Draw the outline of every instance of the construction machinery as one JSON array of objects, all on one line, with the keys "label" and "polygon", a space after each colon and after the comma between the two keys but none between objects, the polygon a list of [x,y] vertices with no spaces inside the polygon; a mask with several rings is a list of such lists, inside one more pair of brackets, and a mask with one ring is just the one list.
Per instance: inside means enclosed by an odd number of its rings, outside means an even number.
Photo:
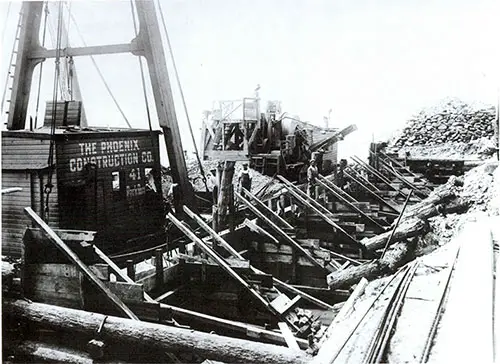
[{"label": "construction machinery", "polygon": [[276,174],[284,175],[296,181],[303,174],[304,168],[312,158],[319,160],[319,168],[325,172],[331,172],[337,164],[337,142],[357,129],[355,125],[351,125],[341,130],[334,128],[324,128],[302,121],[298,118],[282,111],[281,101],[268,101],[263,113],[260,108],[260,99],[257,92],[255,97],[232,101],[219,101],[211,112],[206,112],[203,122],[202,143],[202,153],[205,159],[241,160],[248,160],[252,168],[264,174],[272,176]]}]

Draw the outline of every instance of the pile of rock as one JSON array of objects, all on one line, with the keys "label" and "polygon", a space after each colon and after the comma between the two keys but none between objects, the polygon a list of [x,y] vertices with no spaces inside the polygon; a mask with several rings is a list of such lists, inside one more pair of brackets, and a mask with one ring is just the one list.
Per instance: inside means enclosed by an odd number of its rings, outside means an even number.
[{"label": "pile of rock", "polygon": [[404,147],[420,145],[434,145],[452,142],[459,142],[466,143],[486,137],[490,138],[494,135],[493,123],[495,116],[495,107],[481,106],[477,107],[469,105],[457,99],[449,99],[432,108],[423,110],[417,115],[410,120],[400,136],[394,139],[391,144],[395,147]]}]

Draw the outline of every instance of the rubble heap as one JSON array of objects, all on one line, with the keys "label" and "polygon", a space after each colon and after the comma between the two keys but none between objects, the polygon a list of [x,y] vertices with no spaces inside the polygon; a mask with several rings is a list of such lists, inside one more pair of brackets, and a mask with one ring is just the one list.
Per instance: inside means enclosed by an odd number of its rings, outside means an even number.
[{"label": "rubble heap", "polygon": [[[281,190],[283,186],[278,180],[272,181],[272,177],[264,175],[252,169],[252,183],[251,192],[258,195],[261,198],[265,198]],[[203,181],[198,162],[196,159],[188,159],[186,163],[188,173],[188,177],[192,184],[195,191],[207,191]],[[163,167],[162,176],[162,182],[164,194],[166,196],[172,183],[172,180],[168,169]],[[216,169],[219,164],[224,162],[217,160],[205,160],[201,162],[206,176],[211,170]],[[237,186],[237,177],[239,173],[243,168],[243,162],[236,162],[233,180],[233,185]]]},{"label": "rubble heap", "polygon": [[452,142],[459,143],[466,143],[483,138],[490,138],[494,135],[493,122],[495,118],[495,107],[482,105],[470,105],[458,99],[446,99],[433,107],[421,110],[419,114],[410,119],[400,135],[391,142],[392,146],[400,148],[405,147],[421,145],[435,145]]}]

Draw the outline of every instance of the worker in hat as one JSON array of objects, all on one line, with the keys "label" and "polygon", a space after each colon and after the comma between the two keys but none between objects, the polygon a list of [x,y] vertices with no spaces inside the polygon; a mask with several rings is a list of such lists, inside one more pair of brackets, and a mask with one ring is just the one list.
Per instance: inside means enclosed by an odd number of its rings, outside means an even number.
[{"label": "worker in hat", "polygon": [[243,197],[245,193],[243,189],[247,189],[250,193],[251,190],[252,176],[250,171],[248,167],[248,163],[246,162],[244,163],[243,164],[243,169],[239,172],[238,179],[238,184],[240,193],[241,193]]},{"label": "worker in hat", "polygon": [[311,159],[310,164],[307,170],[307,174],[308,192],[308,196],[313,197],[314,197],[314,186],[319,173],[316,165],[316,161],[315,159]]}]

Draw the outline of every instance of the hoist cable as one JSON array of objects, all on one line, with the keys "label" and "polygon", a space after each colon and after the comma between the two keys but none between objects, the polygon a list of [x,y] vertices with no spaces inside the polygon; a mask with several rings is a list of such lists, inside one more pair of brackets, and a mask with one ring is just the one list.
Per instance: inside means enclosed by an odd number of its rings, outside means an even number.
[{"label": "hoist cable", "polygon": [[[128,119],[119,104],[109,86],[96,62],[94,57],[90,54],[90,58],[97,72],[107,91],[123,118],[129,128],[133,128],[132,127]],[[83,45],[87,48],[87,45],[81,33],[77,23],[75,19],[71,13],[70,18],[74,25],[78,35]]]},{"label": "hoist cable", "polygon": [[201,160],[199,154],[196,141],[194,135],[192,128],[186,103],[177,68],[172,48],[167,29],[166,24],[161,6],[160,0],[157,0],[158,8],[162,22],[163,27],[167,42],[168,47],[170,54],[174,71],[176,78],[177,83],[180,93],[190,133],[195,151],[195,153],[204,184],[207,191],[209,191],[206,178]]},{"label": "hoist cable", "polygon": [[[70,101],[71,100],[73,100],[73,56],[68,56],[70,57],[66,57],[67,79],[67,87]],[[70,1],[68,6],[68,2],[66,2],[66,6],[68,9],[68,18],[66,30],[66,47],[69,47],[69,33],[71,21],[70,21],[72,2],[71,3]]]},{"label": "hoist cable", "polygon": [[[64,73],[63,71],[61,75],[60,73],[60,77],[58,82],[58,86],[60,90],[62,98],[67,99],[66,95],[66,90],[64,86],[66,83],[65,71]],[[51,23],[50,21],[48,24],[48,28],[52,44],[52,45],[55,49],[57,42],[58,33],[57,29],[55,31]],[[51,14],[49,10],[49,15]],[[57,28],[57,24],[56,23],[56,28]],[[61,81],[62,78],[62,83]]]},{"label": "hoist cable", "polygon": [[[37,124],[39,108],[41,92],[42,77],[43,73],[43,68],[44,62],[41,62],[40,67],[37,91],[36,107],[35,112],[35,123],[34,127],[37,128]],[[47,2],[44,2],[45,6],[44,29],[43,28],[42,43],[42,47],[45,47],[47,24],[49,11]]]},{"label": "hoist cable", "polygon": [[56,116],[58,93],[58,87],[60,76],[60,64],[61,48],[62,26],[62,2],[59,3],[56,47],[55,68],[52,107],[51,129],[50,138],[50,142],[48,162],[48,179],[44,191],[46,195],[44,217],[47,222],[49,221],[49,199],[53,186],[52,181],[54,168],[53,164],[55,143]]},{"label": "hoist cable", "polygon": [[10,13],[12,2],[13,1],[9,1],[8,4],[7,13],[6,11],[6,16],[3,29],[2,30],[2,36],[1,34],[2,43],[5,43],[4,40],[8,22],[8,20]]}]

